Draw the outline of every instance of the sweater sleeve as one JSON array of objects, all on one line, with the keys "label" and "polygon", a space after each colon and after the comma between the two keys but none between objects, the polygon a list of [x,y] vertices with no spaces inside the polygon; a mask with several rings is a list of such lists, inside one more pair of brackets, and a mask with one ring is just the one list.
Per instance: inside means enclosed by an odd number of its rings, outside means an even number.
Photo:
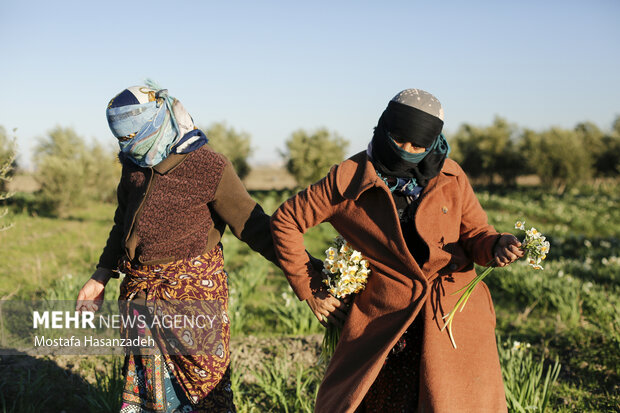
[{"label": "sweater sleeve", "polygon": [[303,234],[310,228],[329,220],[333,216],[339,195],[335,187],[335,166],[327,176],[286,201],[272,214],[271,223],[274,246],[282,268],[293,290],[301,301],[310,297],[312,293],[323,287],[322,282],[321,266],[315,266],[309,259],[304,246]]},{"label": "sweater sleeve", "polygon": [[500,235],[492,226],[488,224],[487,215],[480,204],[465,174],[459,177],[463,202],[459,241],[469,256],[479,265],[487,265],[493,258],[493,248]]},{"label": "sweater sleeve", "polygon": [[[100,257],[97,266],[98,269],[105,269],[115,271],[118,269],[118,262],[123,254],[124,219],[127,205],[127,194],[122,184],[122,179],[117,188],[117,193],[118,205],[115,212],[113,226],[109,234],[106,244]],[[116,273],[115,279],[119,275]]]},{"label": "sweater sleeve", "polygon": [[217,214],[230,228],[233,234],[239,239],[244,242],[253,250],[259,253],[267,259],[278,266],[278,262],[274,250],[269,222],[270,218],[263,210],[261,206],[252,199],[231,164],[226,158],[226,164],[212,204],[213,209]]}]

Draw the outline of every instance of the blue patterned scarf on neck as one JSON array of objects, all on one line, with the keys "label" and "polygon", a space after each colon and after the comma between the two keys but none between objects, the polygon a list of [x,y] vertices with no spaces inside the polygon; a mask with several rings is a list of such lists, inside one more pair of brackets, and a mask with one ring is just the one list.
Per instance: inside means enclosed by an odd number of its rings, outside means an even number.
[{"label": "blue patterned scarf on neck", "polygon": [[[434,140],[433,144],[422,153],[410,153],[399,147],[388,132],[389,144],[397,154],[403,159],[409,162],[415,163],[419,163],[431,152],[436,151],[447,155],[450,151],[450,147],[442,133]],[[414,200],[418,198],[424,188],[418,184],[416,178],[395,177],[391,176],[384,176],[376,169],[377,175],[384,181],[391,192],[399,192],[407,196],[411,196]]]}]

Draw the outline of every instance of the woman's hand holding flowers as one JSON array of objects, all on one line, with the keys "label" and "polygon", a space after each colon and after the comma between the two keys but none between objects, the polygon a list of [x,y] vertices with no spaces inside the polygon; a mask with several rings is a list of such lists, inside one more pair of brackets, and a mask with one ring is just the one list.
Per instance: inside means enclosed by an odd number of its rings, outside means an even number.
[{"label": "woman's hand holding flowers", "polygon": [[513,234],[505,234],[500,236],[494,247],[494,264],[498,267],[503,267],[511,263],[524,256],[524,252],[521,248],[521,243]]},{"label": "woman's hand holding flowers", "polygon": [[346,303],[338,299],[322,289],[306,300],[312,311],[322,325],[326,328],[329,323],[338,327],[343,327],[346,317]]},{"label": "woman's hand holding flowers", "polygon": [[542,234],[534,228],[525,231],[525,221],[517,221],[514,228],[527,232],[524,239],[521,243],[514,235],[508,234],[501,235],[497,241],[494,248],[494,259],[489,262],[484,272],[478,275],[464,287],[454,293],[463,292],[452,310],[442,318],[446,321],[441,330],[447,329],[454,348],[456,348],[456,344],[453,337],[451,328],[454,317],[457,311],[462,311],[477,284],[483,280],[486,276],[492,272],[494,268],[493,264],[499,267],[503,267],[511,263],[524,256],[527,256],[528,264],[535,269],[542,269],[541,262],[545,259],[550,248],[550,244]]}]

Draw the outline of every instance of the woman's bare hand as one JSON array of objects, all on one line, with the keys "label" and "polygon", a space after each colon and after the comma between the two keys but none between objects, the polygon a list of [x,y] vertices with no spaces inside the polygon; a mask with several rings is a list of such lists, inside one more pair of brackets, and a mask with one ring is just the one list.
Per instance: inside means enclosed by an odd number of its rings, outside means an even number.
[{"label": "woman's bare hand", "polygon": [[90,311],[95,312],[100,308],[104,299],[105,285],[101,282],[90,278],[84,285],[78,294],[76,306],[76,311]]},{"label": "woman's bare hand", "polygon": [[327,328],[328,323],[342,328],[347,317],[347,306],[344,302],[336,298],[323,289],[306,300],[312,311],[322,325]]},{"label": "woman's bare hand", "polygon": [[524,252],[520,248],[521,244],[515,236],[510,234],[501,235],[501,236],[495,245],[494,252],[494,262],[497,267],[503,267],[511,263],[524,256]]}]

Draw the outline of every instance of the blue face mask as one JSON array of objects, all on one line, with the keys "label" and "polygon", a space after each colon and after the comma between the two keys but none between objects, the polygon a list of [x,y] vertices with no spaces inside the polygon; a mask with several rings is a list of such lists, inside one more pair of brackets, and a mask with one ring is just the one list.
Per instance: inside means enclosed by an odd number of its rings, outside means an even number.
[{"label": "blue face mask", "polygon": [[399,146],[398,145],[390,134],[387,134],[390,139],[390,144],[395,150],[398,155],[404,160],[415,164],[419,163],[431,152],[437,149],[442,153],[448,154],[450,152],[450,148],[442,133],[434,140],[434,141],[431,147],[427,148],[425,152],[419,153],[411,153],[406,151]]},{"label": "blue face mask", "polygon": [[419,153],[411,153],[401,148],[395,141],[391,134],[387,133],[389,140],[390,144],[396,152],[400,157],[402,159],[409,162],[417,164],[422,161],[427,154],[433,149],[428,147],[425,152]]}]

